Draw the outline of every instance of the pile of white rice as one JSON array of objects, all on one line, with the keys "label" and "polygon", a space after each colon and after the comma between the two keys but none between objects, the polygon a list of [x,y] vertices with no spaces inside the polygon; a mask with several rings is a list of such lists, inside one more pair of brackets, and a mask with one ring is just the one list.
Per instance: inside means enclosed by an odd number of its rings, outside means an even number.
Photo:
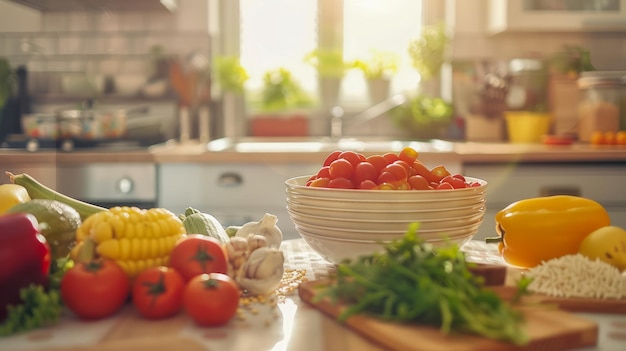
[{"label": "pile of white rice", "polygon": [[593,261],[579,253],[574,255],[567,255],[547,261],[527,271],[525,275],[533,279],[528,288],[531,292],[538,293],[554,297],[578,297],[602,299],[620,299],[626,297],[626,277],[615,267],[605,262],[598,260]]}]

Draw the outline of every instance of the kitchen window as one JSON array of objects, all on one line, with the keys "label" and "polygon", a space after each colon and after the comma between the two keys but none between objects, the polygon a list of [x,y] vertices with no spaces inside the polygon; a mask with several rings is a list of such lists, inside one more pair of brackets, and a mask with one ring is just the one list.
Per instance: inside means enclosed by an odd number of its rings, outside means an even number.
[{"label": "kitchen window", "polygon": [[[419,82],[419,75],[412,65],[408,53],[409,43],[420,36],[422,24],[422,0],[266,0],[239,0],[239,33],[234,33],[231,38],[223,36],[223,41],[232,45],[232,40],[237,40],[240,59],[250,76],[245,88],[253,92],[261,88],[263,74],[268,70],[283,67],[288,68],[308,93],[316,96],[317,82],[315,69],[303,61],[304,56],[319,46],[342,50],[346,62],[368,58],[372,50],[394,53],[398,59],[398,70],[392,78],[390,93],[414,90]],[[339,104],[360,107],[368,104],[367,89],[362,72],[353,69],[348,72],[342,81]]]}]

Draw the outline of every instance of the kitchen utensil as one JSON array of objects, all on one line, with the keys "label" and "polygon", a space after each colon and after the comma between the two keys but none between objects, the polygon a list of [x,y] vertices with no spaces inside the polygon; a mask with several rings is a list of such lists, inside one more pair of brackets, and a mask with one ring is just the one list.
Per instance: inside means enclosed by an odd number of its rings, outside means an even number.
[{"label": "kitchen utensil", "polygon": [[39,113],[23,115],[21,121],[25,134],[32,138],[42,140],[51,140],[68,139],[82,141],[92,141],[117,140],[125,137],[127,132],[127,119],[129,115],[140,114],[145,114],[147,111],[147,107],[143,105],[126,109],[122,108],[113,110],[92,108],[88,105],[82,109],[61,109],[53,113]]},{"label": "kitchen utensil", "polygon": [[[345,325],[352,330],[390,350],[415,351],[446,351],[450,350],[463,351],[521,350],[518,346],[476,336],[459,334],[444,336],[438,328],[419,325],[403,325],[386,322],[364,315],[356,315],[346,320]],[[530,338],[529,344],[525,346],[523,350],[547,351],[573,349],[596,345],[598,341],[598,325],[592,321],[560,310],[539,306],[529,307],[522,309],[524,315],[526,328]],[[327,300],[312,302],[319,292],[318,286],[328,281],[324,281],[309,281],[300,284],[299,295],[302,300],[331,317],[336,318],[345,306],[333,304]]]}]

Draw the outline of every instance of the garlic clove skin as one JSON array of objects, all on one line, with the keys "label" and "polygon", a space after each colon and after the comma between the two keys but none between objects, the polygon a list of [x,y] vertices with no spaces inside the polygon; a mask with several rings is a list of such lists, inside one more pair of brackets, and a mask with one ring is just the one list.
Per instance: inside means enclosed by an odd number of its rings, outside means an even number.
[{"label": "garlic clove skin", "polygon": [[261,220],[257,222],[255,221],[249,222],[243,225],[236,233],[236,237],[241,237],[248,238],[249,235],[254,234],[262,235],[267,238],[268,246],[273,247],[279,247],[283,239],[283,235],[281,229],[277,225],[278,218],[274,215],[266,213]]},{"label": "garlic clove skin", "polygon": [[271,293],[280,286],[280,283],[284,273],[284,255],[282,251],[276,248],[265,247],[261,247],[252,252],[237,274],[236,280],[243,289],[248,291],[249,294],[259,295]]}]

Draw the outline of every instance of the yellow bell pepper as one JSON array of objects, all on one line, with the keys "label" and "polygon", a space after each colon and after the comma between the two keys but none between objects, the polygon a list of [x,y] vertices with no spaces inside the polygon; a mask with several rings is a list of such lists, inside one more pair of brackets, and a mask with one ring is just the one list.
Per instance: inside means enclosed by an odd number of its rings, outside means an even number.
[{"label": "yellow bell pepper", "polygon": [[582,197],[566,195],[549,196],[525,199],[513,203],[500,211],[496,215],[496,229],[500,237],[496,239],[499,243],[499,251],[505,261],[509,264],[524,268],[530,268],[538,265],[544,261],[570,254],[576,254],[582,241],[591,233],[597,229],[610,224],[610,218],[605,208],[596,201]]}]

